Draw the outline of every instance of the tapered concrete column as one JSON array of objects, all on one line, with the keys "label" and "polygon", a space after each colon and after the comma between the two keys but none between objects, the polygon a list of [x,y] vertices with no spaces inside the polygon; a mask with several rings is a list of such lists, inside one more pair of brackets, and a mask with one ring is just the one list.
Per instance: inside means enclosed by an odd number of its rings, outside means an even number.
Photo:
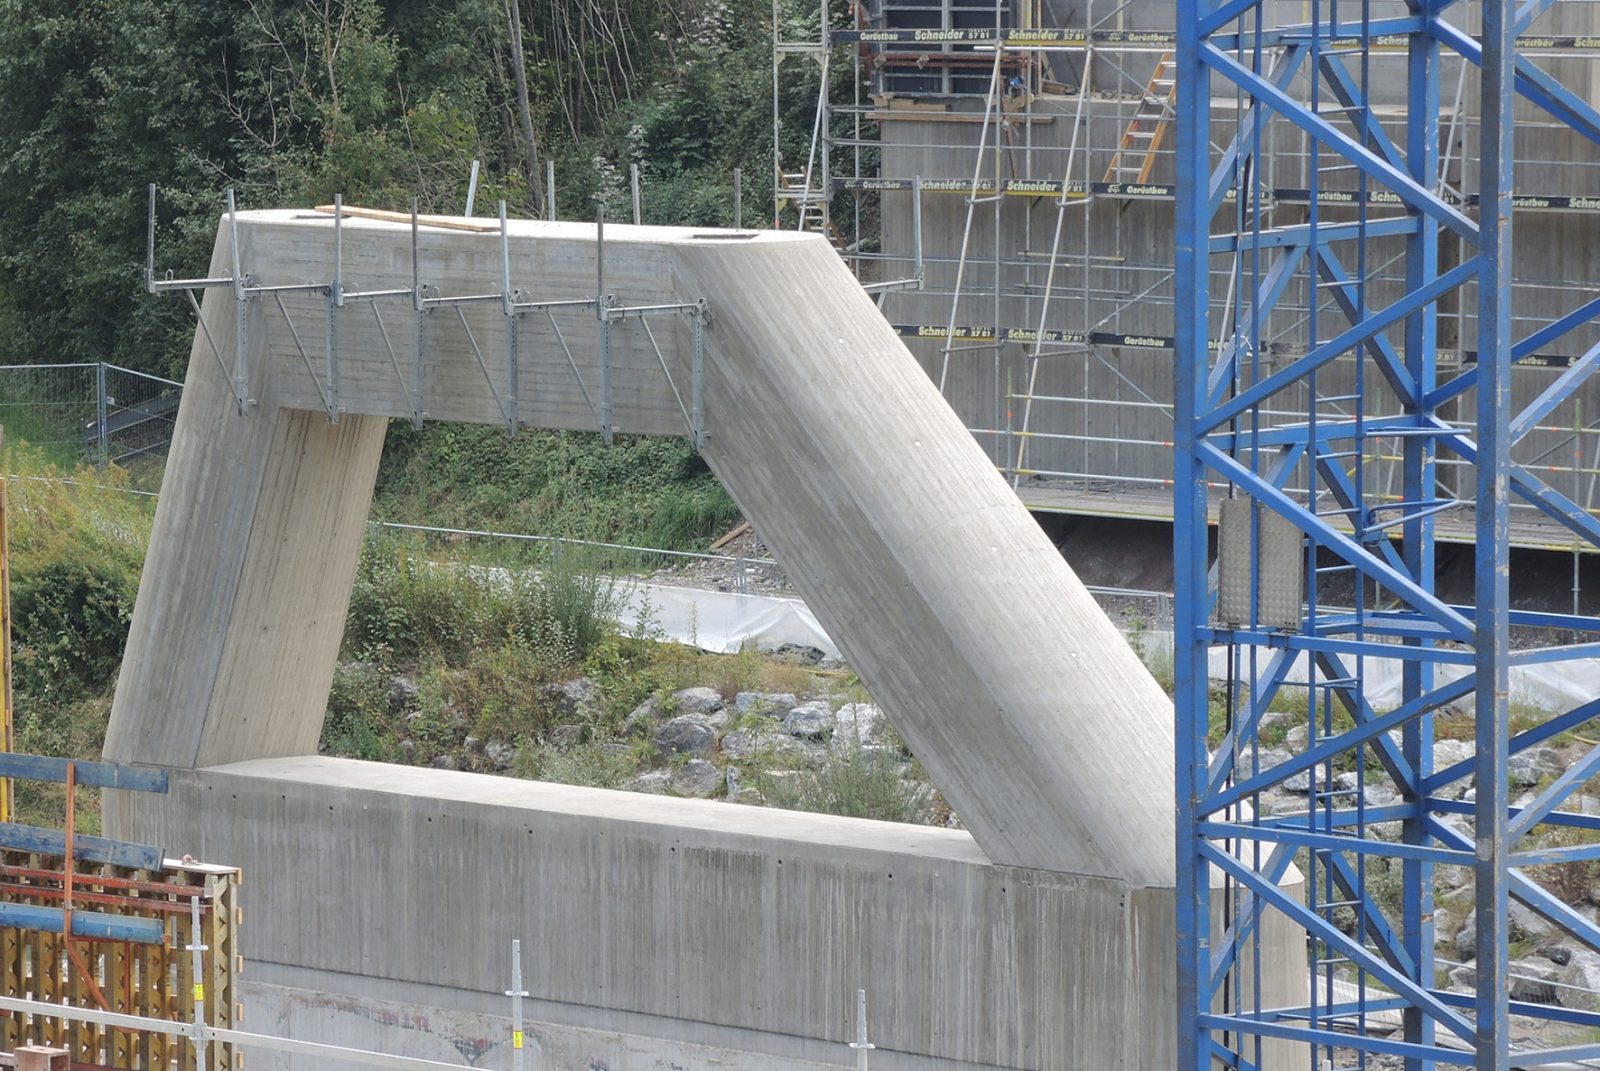
[{"label": "tapered concrete column", "polygon": [[[240,414],[230,379],[235,360],[234,304],[227,290],[210,290],[202,306],[207,330],[197,333],[112,712],[104,754],[113,760],[195,768],[249,758],[306,754],[316,752],[387,423],[381,416],[348,416],[331,425],[326,414],[280,407],[276,366],[255,360],[250,385],[256,404]],[[230,259],[225,231],[219,233],[211,275],[226,275]],[[250,327],[252,346],[259,342],[260,323]],[[207,340],[207,331],[222,352],[220,362]]]}]

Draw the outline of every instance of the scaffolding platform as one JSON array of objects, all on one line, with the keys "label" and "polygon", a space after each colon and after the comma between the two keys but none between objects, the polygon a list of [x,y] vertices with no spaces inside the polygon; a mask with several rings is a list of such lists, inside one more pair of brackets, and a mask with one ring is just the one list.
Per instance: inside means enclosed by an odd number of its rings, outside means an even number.
[{"label": "scaffolding platform", "polygon": [[[1082,481],[1023,479],[1015,490],[1030,512],[1171,523],[1173,519],[1172,488],[1100,482],[1088,486]],[[1512,548],[1568,553],[1576,550],[1583,554],[1600,553],[1600,548],[1581,541],[1575,548],[1570,529],[1536,516],[1519,516],[1512,519],[1510,530]],[[1475,542],[1476,512],[1469,505],[1435,518],[1437,542],[1471,545]],[[1330,520],[1336,529],[1349,535],[1353,530],[1347,519],[1333,516]],[[1209,521],[1215,526],[1220,498],[1213,494],[1209,504]]]}]

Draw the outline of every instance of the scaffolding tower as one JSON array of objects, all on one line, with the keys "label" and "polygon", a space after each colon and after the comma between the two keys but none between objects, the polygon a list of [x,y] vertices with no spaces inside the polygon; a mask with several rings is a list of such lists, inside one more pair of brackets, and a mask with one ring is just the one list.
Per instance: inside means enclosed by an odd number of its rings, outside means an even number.
[{"label": "scaffolding tower", "polygon": [[[816,7],[803,19],[794,3],[774,12],[774,218],[780,226],[828,229],[863,282],[884,291],[879,304],[1031,509],[1170,520],[1174,328],[1172,213],[1179,194],[1173,139],[1176,37],[1171,6],[1147,0],[1091,0],[1068,8],[1046,0],[862,0]],[[1588,176],[1600,153],[1574,153],[1560,140],[1571,128],[1558,118],[1524,116],[1516,206],[1558,242],[1600,241],[1600,205]],[[1542,419],[1512,450],[1587,510],[1600,506],[1600,386]],[[1314,195],[1325,212],[1355,204],[1354,172],[1326,173],[1308,132],[1294,127],[1273,137],[1255,160],[1267,204],[1281,214],[1305,213]],[[1477,105],[1468,62],[1448,51],[1440,60],[1438,195],[1469,215],[1476,209]],[[1600,53],[1596,6],[1588,0],[1567,0],[1524,28],[1523,51],[1593,92]],[[1290,360],[1311,346],[1311,321],[1339,311],[1345,292],[1329,286],[1306,287],[1291,272],[1265,320],[1263,359]],[[1531,331],[1561,320],[1560,300],[1586,297],[1581,251],[1518,265],[1519,325]],[[1584,554],[1584,544],[1541,512],[1520,501],[1511,507],[1514,545]],[[1440,308],[1439,360],[1448,368],[1473,362],[1473,303],[1449,296]],[[1542,389],[1582,355],[1585,339],[1556,337],[1518,364],[1519,389]],[[1262,65],[1293,95],[1307,95],[1303,52],[1276,45],[1263,50]],[[1392,503],[1402,501],[1403,455],[1375,443],[1368,475]],[[1397,242],[1364,266],[1373,290],[1406,286]],[[1380,132],[1403,122],[1402,82],[1382,87],[1372,117]],[[1436,520],[1439,540],[1466,545],[1475,539],[1471,517],[1447,511]],[[803,128],[780,135],[779,101],[814,103]],[[1220,90],[1212,111],[1220,145],[1224,113],[1249,106],[1238,91]],[[1439,457],[1436,468],[1447,482],[1471,481],[1470,467],[1456,457]],[[1386,34],[1374,52],[1392,65],[1401,53],[1400,37]],[[1298,404],[1265,407],[1264,416],[1289,423],[1299,419]],[[1452,262],[1463,254],[1459,236],[1447,235],[1442,256]],[[1341,358],[1329,374],[1351,379],[1354,365]],[[1225,284],[1231,269],[1218,262],[1213,281]]]},{"label": "scaffolding tower", "polygon": [[[781,226],[817,225],[776,190],[797,175],[864,283],[915,275],[922,285],[880,294],[882,308],[1030,508],[1173,521],[1175,548],[1180,910],[1179,1027],[1184,1069],[1260,1067],[1265,1046],[1288,1041],[1310,1050],[1312,1067],[1530,1067],[1600,1058],[1598,1012],[1510,997],[1508,904],[1539,916],[1583,954],[1600,951],[1595,922],[1549,891],[1600,857],[1600,820],[1570,802],[1600,770],[1600,752],[1581,737],[1600,699],[1553,713],[1511,709],[1510,671],[1600,655],[1581,565],[1600,549],[1600,302],[1588,249],[1600,246],[1600,114],[1600,8],[1588,0],[1424,4],[1384,0],[1087,0],[1069,10],[1048,0],[825,0],[810,23],[775,11],[774,28],[806,39],[816,104],[805,169],[776,167],[774,210]],[[1297,1007],[1262,1007],[1250,939],[1265,911],[1286,914],[1307,932],[1306,999]],[[1512,609],[1507,580],[1513,546],[1572,555],[1570,613]],[[1476,925],[1476,960],[1466,969],[1435,953],[1435,919],[1466,896]],[[1555,742],[1586,749],[1563,773],[1513,793],[1508,766]],[[1471,757],[1434,765],[1437,720],[1475,710]],[[1472,591],[1449,602],[1435,583],[1446,555],[1471,562]],[[1307,782],[1304,805],[1287,811],[1266,796],[1292,778]],[[1307,739],[1288,760],[1276,746],[1287,714]],[[1381,694],[1377,677],[1398,662],[1396,692]],[[796,69],[774,63],[775,100]],[[1451,876],[1451,902],[1435,895],[1439,873]]]},{"label": "scaffolding tower", "polygon": [[[1292,22],[1262,0],[1182,0],[1178,7],[1175,516],[1180,1067],[1258,1067],[1266,1038],[1309,1044],[1317,1067],[1367,1067],[1380,1053],[1418,1069],[1447,1063],[1497,1071],[1596,1059],[1600,1013],[1510,998],[1508,909],[1518,901],[1578,945],[1600,950],[1600,927],[1548,889],[1561,870],[1600,858],[1600,821],[1567,805],[1600,767],[1599,746],[1520,799],[1507,774],[1511,758],[1600,716],[1600,700],[1512,723],[1510,668],[1593,656],[1600,619],[1512,610],[1509,601],[1511,503],[1526,503],[1590,549],[1600,548],[1600,522],[1513,453],[1513,445],[1576,397],[1600,355],[1592,344],[1536,392],[1514,390],[1513,365],[1594,320],[1600,301],[1593,298],[1528,331],[1516,325],[1523,302],[1514,285],[1515,127],[1521,109],[1538,109],[1589,142],[1600,140],[1600,115],[1524,51],[1517,39],[1553,2],[1483,0],[1480,27],[1453,21],[1446,5],[1313,2]],[[1310,981],[1304,1006],[1267,1007],[1245,969],[1249,938],[1267,910],[1287,915],[1307,932]],[[1448,54],[1463,66],[1479,129],[1471,210],[1441,182],[1441,69]],[[1476,952],[1470,994],[1440,979],[1435,947],[1435,869],[1470,871]],[[1474,600],[1454,606],[1435,593],[1435,524],[1446,513],[1473,519]],[[1331,294],[1339,317],[1311,316],[1304,350],[1288,359],[1266,360],[1272,309],[1295,279],[1309,293]],[[1309,139],[1308,194],[1303,212],[1281,213],[1265,176],[1268,148],[1286,127]],[[1261,719],[1291,692],[1306,711],[1307,747],[1298,755],[1268,754]],[[1475,710],[1471,757],[1434,768],[1435,715],[1463,703]],[[1475,308],[1472,362],[1447,370],[1439,356],[1440,317],[1447,299]],[[1404,663],[1397,703],[1371,701],[1368,669],[1379,657]],[[1310,780],[1304,809],[1267,814],[1261,793],[1299,774]],[[1382,494],[1369,462],[1379,452],[1400,458],[1400,500]],[[1221,746],[1207,669],[1214,652],[1227,660]],[[1345,577],[1354,606],[1331,607],[1324,596],[1330,574]],[[1237,96],[1219,145],[1215,95],[1220,87]],[[1379,96],[1403,84],[1404,105],[1386,127]],[[1305,876],[1303,903],[1281,887],[1296,859]],[[1215,576],[1207,541],[1213,515],[1220,515]],[[1393,261],[1404,280],[1378,280],[1373,267]],[[1398,895],[1380,896],[1380,881],[1399,877]],[[1461,467],[1449,482],[1438,471],[1447,456]]]}]

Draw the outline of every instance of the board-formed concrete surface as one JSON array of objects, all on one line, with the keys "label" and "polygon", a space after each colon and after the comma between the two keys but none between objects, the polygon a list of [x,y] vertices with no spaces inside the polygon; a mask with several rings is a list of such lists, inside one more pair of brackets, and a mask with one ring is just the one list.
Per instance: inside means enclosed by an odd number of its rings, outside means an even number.
[{"label": "board-formed concrete surface", "polygon": [[[606,287],[629,305],[705,299],[710,305],[704,368],[705,457],[992,862],[1166,884],[1173,870],[1171,703],[1009,489],[831,248],[819,235],[607,227]],[[240,416],[229,379],[203,337],[197,338],[105,749],[112,759],[194,766],[315,751],[381,443],[382,417],[409,416],[412,403],[369,306],[338,312],[341,422],[330,426],[296,346],[324,338],[326,312],[320,296],[283,296],[294,331],[266,298],[251,308],[246,364],[256,408]],[[434,418],[499,423],[506,394],[505,320],[497,304],[465,307],[487,377],[453,308],[434,311],[424,332],[427,410]],[[240,215],[241,265],[262,286],[331,279],[332,219],[326,214],[274,210]],[[511,284],[544,301],[594,294],[595,227],[518,221],[510,237]],[[518,402],[528,426],[590,427],[594,419],[549,323],[530,315],[522,331]],[[613,329],[612,366],[617,427],[681,435],[685,420],[637,320]],[[480,232],[426,229],[419,244],[422,279],[455,294],[499,292],[501,245],[497,227]],[[345,285],[376,289],[410,284],[411,228],[359,217],[344,221]],[[598,397],[598,321],[591,310],[556,316],[591,394]],[[654,323],[680,398],[690,393],[689,324],[681,318]],[[232,297],[212,289],[203,309],[232,371]],[[406,300],[377,304],[405,370],[414,317]],[[231,261],[224,228],[212,274]]]},{"label": "board-formed concrete surface", "polygon": [[[471,1004],[504,990],[504,945],[521,936],[554,1032],[578,1050],[611,1032],[666,1039],[648,1058],[672,1062],[673,1046],[706,1047],[689,1067],[804,1068],[823,1041],[847,1038],[855,987],[872,989],[888,1050],[875,1067],[1166,1068],[1172,1057],[1173,783],[1170,702],[1004,483],[830,247],[817,235],[607,227],[604,290],[626,306],[705,301],[702,452],[972,833],[944,831],[314,759],[325,708],[387,417],[404,417],[592,429],[608,368],[614,430],[674,436],[688,430],[695,332],[684,315],[614,324],[606,363],[592,307],[523,316],[514,394],[499,302],[439,308],[419,318],[405,298],[337,311],[338,423],[324,414],[326,305],[320,295],[290,291],[251,301],[238,353],[231,293],[207,291],[109,730],[106,757],[184,769],[170,798],[107,800],[106,828],[241,865],[253,880],[244,951],[293,992],[425,1006],[445,992]],[[238,258],[254,285],[287,286],[331,279],[333,224],[327,212],[241,213]],[[509,275],[522,300],[572,301],[595,295],[596,228],[520,221],[511,224]],[[502,249],[497,226],[441,219],[418,236],[420,280],[444,296],[499,293]],[[405,225],[352,217],[344,225],[345,288],[370,290],[410,284],[412,233]],[[1303,940],[1273,928],[1262,945],[1267,1004],[1290,1003],[1304,990]],[[209,274],[225,275],[234,253],[224,225]]]},{"label": "board-formed concrete surface", "polygon": [[[549,1068],[680,1066],[774,1071],[844,1065],[858,987],[867,989],[874,1069],[1167,1069],[1175,1059],[1172,890],[1133,887],[1108,879],[991,866],[966,832],[538,783],[485,775],[416,770],[316,756],[252,761],[174,775],[171,799],[126,794],[144,834],[212,858],[249,859],[243,896],[246,979],[290,990],[258,994],[267,1007],[245,1009],[250,1030],[281,1014],[300,1031],[322,1024],[336,1040],[427,1055],[504,1040],[511,938],[521,939],[531,1034],[540,1049],[562,1057]],[[1290,993],[1305,969],[1281,954],[1266,956],[1268,992]],[[1269,915],[1264,949],[1282,953],[1301,937],[1285,919]],[[627,1052],[661,1054],[641,1037],[684,1049],[685,1063],[623,1062]],[[415,1009],[401,1031],[375,1029],[406,1005]]]}]

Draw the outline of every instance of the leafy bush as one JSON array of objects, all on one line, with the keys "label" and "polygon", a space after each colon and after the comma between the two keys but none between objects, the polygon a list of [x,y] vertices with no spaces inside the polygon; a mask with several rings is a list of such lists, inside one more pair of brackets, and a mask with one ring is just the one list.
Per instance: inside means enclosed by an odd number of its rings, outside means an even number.
[{"label": "leafy bush", "polygon": [[417,431],[399,422],[390,428],[375,495],[374,513],[386,520],[477,529],[492,528],[672,549],[692,549],[724,530],[737,518],[737,508],[689,444],[682,440],[621,436],[608,448],[595,433],[528,430],[509,440],[500,429],[437,424]]},{"label": "leafy bush", "polygon": [[413,660],[426,653],[459,664],[480,640],[483,625],[491,611],[489,590],[480,574],[421,558],[410,542],[397,538],[370,539],[363,547],[345,627],[345,650],[360,659],[385,654],[404,660]]},{"label": "leafy bush", "polygon": [[615,580],[594,567],[592,555],[559,546],[547,565],[539,570],[521,572],[512,580],[510,634],[535,650],[545,651],[560,665],[574,665],[585,659],[615,627],[619,596]]},{"label": "leafy bush", "polygon": [[336,671],[330,692],[320,749],[321,753],[376,761],[397,762],[400,757],[387,678],[371,665],[357,663],[340,666]]},{"label": "leafy bush", "polygon": [[633,778],[639,766],[636,757],[628,752],[614,753],[596,745],[581,745],[564,750],[546,744],[538,749],[524,749],[515,772],[520,777],[576,786],[622,790]]},{"label": "leafy bush", "polygon": [[21,573],[13,587],[14,620],[18,641],[14,662],[17,691],[33,697],[55,696],[68,700],[108,686],[114,679],[120,664],[136,594],[136,581],[114,565],[96,560],[48,560]]},{"label": "leafy bush", "polygon": [[370,539],[363,547],[346,622],[344,649],[349,658],[414,662],[425,656],[441,658],[449,665],[464,665],[475,651],[513,641],[540,657],[551,671],[579,664],[614,628],[619,596],[613,579],[599,571],[588,554],[564,548],[540,568],[516,570],[424,558],[416,541],[394,535]]}]

